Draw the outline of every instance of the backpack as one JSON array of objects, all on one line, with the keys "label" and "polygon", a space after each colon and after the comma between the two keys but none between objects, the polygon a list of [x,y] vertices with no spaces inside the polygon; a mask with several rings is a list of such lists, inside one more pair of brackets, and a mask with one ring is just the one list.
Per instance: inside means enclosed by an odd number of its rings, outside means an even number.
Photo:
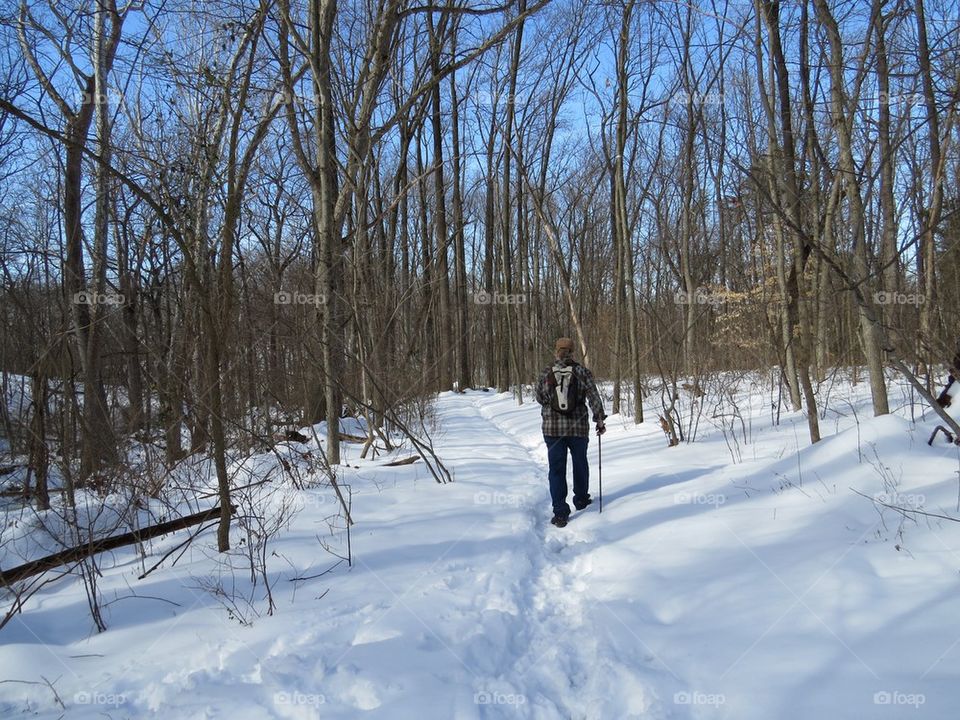
[{"label": "backpack", "polygon": [[551,368],[556,385],[552,394],[550,406],[555,411],[564,415],[571,415],[580,402],[580,389],[578,379],[574,371],[575,365],[565,365],[558,363]]}]

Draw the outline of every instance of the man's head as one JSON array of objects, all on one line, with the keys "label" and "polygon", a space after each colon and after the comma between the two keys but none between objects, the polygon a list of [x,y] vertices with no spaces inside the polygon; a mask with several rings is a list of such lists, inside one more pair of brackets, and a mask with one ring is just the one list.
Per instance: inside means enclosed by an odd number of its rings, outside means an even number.
[{"label": "man's head", "polygon": [[573,353],[574,347],[572,339],[568,337],[559,337],[555,344],[555,355],[558,360],[564,360],[570,358]]}]

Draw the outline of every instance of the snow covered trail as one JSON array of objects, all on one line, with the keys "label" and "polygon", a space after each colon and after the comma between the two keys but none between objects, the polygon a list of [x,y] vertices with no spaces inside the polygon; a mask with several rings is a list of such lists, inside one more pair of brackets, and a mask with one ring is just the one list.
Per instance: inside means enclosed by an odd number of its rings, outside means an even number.
[{"label": "snow covered trail", "polygon": [[[496,487],[478,493],[500,505],[522,510],[516,541],[525,550],[522,562],[510,555],[496,562],[530,569],[519,579],[513,606],[519,610],[510,623],[516,628],[514,654],[502,656],[500,664],[481,683],[476,700],[485,706],[484,717],[576,718],[581,719],[659,717],[650,713],[659,703],[655,684],[663,685],[663,671],[651,667],[653,659],[631,627],[623,622],[614,635],[600,624],[587,579],[591,571],[592,532],[582,526],[590,511],[575,513],[569,526],[559,531],[547,522],[550,516],[546,456],[538,423],[529,406],[519,408],[507,396],[492,402],[481,396],[472,395],[471,410],[451,398],[450,413],[444,417],[456,429],[458,422],[470,422],[470,436],[487,438],[495,449],[494,457],[508,456],[513,471],[493,480]],[[481,455],[473,462],[460,464],[456,481],[463,483],[491,482],[482,468],[490,459]],[[445,446],[445,450],[458,454],[459,448]],[[495,617],[495,627],[503,621]]]}]

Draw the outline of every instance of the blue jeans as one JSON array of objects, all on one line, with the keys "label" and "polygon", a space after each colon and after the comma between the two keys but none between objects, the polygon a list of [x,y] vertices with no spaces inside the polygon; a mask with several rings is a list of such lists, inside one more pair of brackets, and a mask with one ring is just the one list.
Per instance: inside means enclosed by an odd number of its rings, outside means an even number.
[{"label": "blue jeans", "polygon": [[569,517],[571,510],[566,500],[568,489],[566,478],[567,451],[569,450],[573,466],[573,479],[574,501],[581,503],[589,499],[589,468],[587,458],[588,437],[570,436],[543,436],[547,446],[549,465],[549,485],[554,515],[562,517]]}]

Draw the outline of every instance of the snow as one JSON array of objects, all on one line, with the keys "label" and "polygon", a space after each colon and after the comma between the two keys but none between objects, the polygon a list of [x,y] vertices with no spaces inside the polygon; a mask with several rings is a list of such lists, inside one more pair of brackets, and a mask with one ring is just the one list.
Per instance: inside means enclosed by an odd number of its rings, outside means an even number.
[{"label": "snow", "polygon": [[[242,505],[264,518],[283,509],[266,554],[275,610],[268,616],[262,577],[253,582],[244,560],[246,532],[235,527],[233,553],[218,555],[212,531],[142,580],[137,576],[183,539],[176,534],[155,542],[144,560],[131,547],[102,556],[99,584],[108,632],[95,633],[81,582],[62,578],[38,593],[0,635],[0,716],[66,717],[287,718],[651,718],[811,719],[955,717],[960,669],[960,628],[956,621],[960,523],[929,517],[908,518],[871,500],[957,518],[959,449],[942,442],[930,449],[925,442],[936,422],[931,414],[913,424],[907,404],[890,417],[870,418],[863,384],[834,386],[831,412],[820,422],[825,440],[809,447],[804,416],[791,412],[772,425],[767,396],[747,386],[736,397],[745,425],[706,412],[695,442],[670,449],[654,419],[639,426],[614,415],[602,440],[604,511],[598,512],[596,437],[590,442],[592,504],[562,530],[550,527],[545,455],[537,405],[492,392],[445,393],[438,398],[435,449],[456,480],[439,486],[422,463],[384,468],[384,457],[360,461],[358,445],[345,445],[342,481],[352,500],[352,569],[322,548],[346,551],[333,490],[315,485],[304,446],[281,444],[275,453],[233,460],[239,486],[285,462],[302,466],[305,490],[278,481],[250,490]],[[219,585],[241,598],[230,612],[212,589]]]}]

